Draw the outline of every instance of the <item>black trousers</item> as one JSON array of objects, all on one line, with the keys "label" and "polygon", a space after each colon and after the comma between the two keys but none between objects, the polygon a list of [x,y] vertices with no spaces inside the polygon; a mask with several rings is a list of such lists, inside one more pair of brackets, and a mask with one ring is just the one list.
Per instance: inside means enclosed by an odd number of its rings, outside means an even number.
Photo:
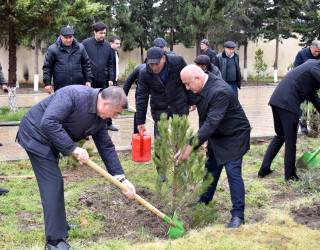
[{"label": "black trousers", "polygon": [[68,226],[66,218],[65,206],[64,197],[64,187],[63,178],[60,170],[58,165],[58,161],[53,161],[39,156],[27,151],[29,157],[37,180],[41,198],[44,214],[45,230],[46,240],[55,240],[68,237]]},{"label": "black trousers", "polygon": [[299,115],[289,111],[276,107],[272,106],[272,109],[274,121],[274,127],[276,135],[271,142],[268,148],[261,166],[260,171],[264,172],[270,169],[271,164],[274,159],[284,143],[285,143],[285,157],[284,161],[285,173],[285,179],[288,180],[292,177],[296,177],[296,169],[295,165],[296,157],[296,146],[298,126],[299,119]]}]

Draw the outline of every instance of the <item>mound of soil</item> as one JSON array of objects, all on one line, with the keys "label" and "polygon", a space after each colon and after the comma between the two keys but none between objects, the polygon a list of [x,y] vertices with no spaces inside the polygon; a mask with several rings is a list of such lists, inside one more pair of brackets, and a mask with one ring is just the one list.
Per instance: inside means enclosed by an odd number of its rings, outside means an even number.
[{"label": "mound of soil", "polygon": [[320,230],[320,199],[314,199],[310,207],[309,207],[305,205],[300,205],[299,208],[295,209],[293,208],[291,211],[294,216],[294,220],[299,223],[305,225],[310,228]]}]

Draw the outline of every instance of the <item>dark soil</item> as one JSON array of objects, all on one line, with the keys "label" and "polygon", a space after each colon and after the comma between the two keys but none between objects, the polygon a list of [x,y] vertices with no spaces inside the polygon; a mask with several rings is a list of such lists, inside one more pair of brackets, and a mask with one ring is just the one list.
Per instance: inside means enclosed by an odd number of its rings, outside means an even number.
[{"label": "dark soil", "polygon": [[294,216],[294,220],[299,223],[303,224],[312,229],[315,229],[320,230],[320,198],[316,198],[318,199],[314,199],[312,203],[309,207],[305,205],[300,205],[299,208],[293,208],[291,211]]}]

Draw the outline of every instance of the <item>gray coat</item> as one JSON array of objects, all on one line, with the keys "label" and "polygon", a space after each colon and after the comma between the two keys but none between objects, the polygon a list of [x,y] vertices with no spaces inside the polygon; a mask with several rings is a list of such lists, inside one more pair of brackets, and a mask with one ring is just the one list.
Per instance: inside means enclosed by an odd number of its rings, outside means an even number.
[{"label": "gray coat", "polygon": [[28,151],[41,157],[44,157],[58,163],[59,159],[59,152],[66,156],[73,152],[76,147],[74,141],[79,141],[91,135],[102,159],[111,175],[124,174],[114,146],[107,131],[107,121],[100,118],[97,113],[97,99],[100,89],[95,89],[83,86],[74,85],[65,87],[46,98],[30,109],[22,119],[20,125],[17,137],[19,144]]},{"label": "gray coat", "polygon": [[[217,55],[216,59],[215,64],[219,69],[221,73],[222,77],[223,81],[224,80],[226,79],[227,63],[227,56],[224,50],[223,52]],[[236,66],[236,80],[237,86],[240,90],[241,86],[241,76],[239,64],[239,57],[237,53],[234,53],[234,57]]]}]

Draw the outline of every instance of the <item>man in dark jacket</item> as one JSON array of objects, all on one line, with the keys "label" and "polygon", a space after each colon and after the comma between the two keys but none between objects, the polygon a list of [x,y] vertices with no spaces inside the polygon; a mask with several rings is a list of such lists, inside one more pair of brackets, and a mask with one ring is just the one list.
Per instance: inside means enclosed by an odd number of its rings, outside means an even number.
[{"label": "man in dark jacket", "polygon": [[[91,86],[91,77],[92,79],[90,64],[90,60],[84,47],[81,43],[78,43],[76,39],[73,37],[74,33],[73,28],[68,26],[61,29],[60,33],[60,37],[48,48],[45,59],[43,67],[43,79],[45,86],[45,90],[50,94],[54,91],[66,86],[73,85],[82,85]],[[51,84],[51,79],[53,76],[53,90]]]},{"label": "man in dark jacket", "polygon": [[46,247],[50,249],[68,249],[71,247],[62,239],[68,237],[68,226],[66,218],[64,199],[63,181],[59,166],[59,153],[65,156],[73,153],[77,158],[81,164],[85,163],[89,158],[87,151],[76,146],[74,141],[78,141],[83,139],[87,136],[91,135],[108,172],[129,188],[129,191],[125,195],[132,199],[136,191],[132,184],[125,178],[124,173],[113,144],[106,128],[106,119],[111,117],[116,118],[128,105],[128,101],[122,89],[118,87],[111,87],[103,90],[99,89],[88,88],[84,86],[67,86],[46,98],[30,109],[22,119],[20,125],[17,137],[19,143],[26,151],[29,157],[38,182],[44,213],[46,240],[47,240]]},{"label": "man in dark jacket", "polygon": [[216,53],[209,48],[209,41],[207,39],[203,39],[200,43],[201,54],[204,55],[205,55],[209,56],[211,64],[215,64],[216,58]]},{"label": "man in dark jacket", "polygon": [[173,114],[184,115],[189,115],[189,105],[195,105],[195,98],[194,94],[186,89],[180,78],[180,71],[187,65],[181,56],[173,55],[166,55],[159,47],[152,47],[147,52],[147,66],[140,70],[138,92],[137,90],[136,107],[137,111],[136,116],[138,127],[138,131],[143,130],[145,131],[145,126],[146,114],[149,101],[149,95],[152,97],[150,102],[152,117],[155,122],[154,129],[154,134],[156,138],[159,134],[157,127],[157,123],[160,119],[161,113],[167,113],[168,117],[172,117]]},{"label": "man in dark jacket", "polygon": [[109,40],[110,45],[112,50],[113,63],[113,67],[114,77],[109,79],[109,86],[113,85],[116,86],[118,85],[119,73],[119,52],[118,52],[121,46],[121,38],[118,36],[112,36]]},{"label": "man in dark jacket", "polygon": [[308,98],[313,104],[319,113],[320,111],[320,100],[316,92],[320,87],[320,60],[311,59],[290,71],[281,81],[276,88],[270,99],[269,104],[272,109],[274,121],[274,127],[276,135],[271,142],[268,148],[260,169],[257,175],[262,178],[273,172],[273,170],[270,165],[282,146],[285,142],[285,157],[284,161],[285,173],[285,180],[299,181],[300,180],[296,173],[296,168],[295,164],[296,156],[296,146],[299,117],[299,108],[302,101]]},{"label": "man in dark jacket", "polygon": [[[311,59],[320,59],[320,41],[316,40],[314,40],[311,45],[312,46],[300,50],[296,56],[294,63],[294,67],[296,67],[302,64],[308,60]],[[301,120],[303,121],[300,121],[301,132],[308,134],[309,130],[308,132],[307,124],[306,120]],[[299,115],[299,119],[301,119],[303,112],[301,108],[300,107]],[[304,100],[306,101],[302,103],[307,103],[307,100]]]},{"label": "man in dark jacket", "polygon": [[200,56],[196,57],[194,61],[196,64],[198,66],[205,72],[209,71],[210,72],[218,77],[222,78],[221,77],[221,73],[218,67],[217,67],[210,62],[210,60],[209,56],[205,55],[198,55]]},{"label": "man in dark jacket", "polygon": [[168,54],[177,55],[174,52],[170,51],[166,51],[166,40],[165,42],[164,38],[158,37],[160,38],[156,38],[153,42],[153,46],[161,48],[166,54]]},{"label": "man in dark jacket", "polygon": [[[146,64],[144,63],[135,68],[132,73],[128,76],[127,80],[125,81],[123,89],[127,97],[129,92],[129,91],[133,83],[135,82],[137,86],[136,88],[135,97],[135,101],[137,98],[137,93],[139,82],[139,76],[140,70],[146,67]],[[138,125],[136,121],[136,113],[134,114],[134,118],[133,133],[135,134],[139,133],[137,126]]]},{"label": "man in dark jacket", "polygon": [[224,51],[217,56],[216,61],[216,65],[220,70],[222,77],[222,79],[226,81],[232,88],[235,92],[238,97],[238,87],[240,90],[241,86],[241,76],[239,64],[239,58],[238,54],[234,52],[236,45],[233,41],[229,41],[224,44]]},{"label": "man in dark jacket", "polygon": [[[1,90],[2,88],[3,92],[7,93],[8,92],[7,83],[5,79],[3,74],[1,62],[0,64],[0,80]],[[0,195],[4,194],[9,192],[9,190],[5,188],[1,188],[0,186]],[[0,146],[2,146],[2,144],[0,141]]]},{"label": "man in dark jacket", "polygon": [[[205,166],[210,174],[215,178],[205,193],[201,195],[199,202],[203,202],[207,204],[212,200],[223,166],[225,166],[230,189],[231,199],[234,208],[231,210],[232,218],[227,227],[232,228],[238,227],[243,223],[245,203],[245,191],[242,176],[242,159],[250,147],[250,124],[235,94],[230,87],[222,79],[217,77],[210,73],[205,73],[198,67],[194,65],[189,65],[181,71],[181,78],[187,88],[193,92],[198,94],[197,104],[196,104],[199,116],[199,124],[200,128],[197,133],[199,141],[198,146],[204,144],[208,154],[209,158]],[[187,159],[192,150],[192,146],[189,144],[182,154],[178,153],[175,157],[183,160]],[[205,142],[208,141],[209,146],[207,149]]]},{"label": "man in dark jacket", "polygon": [[93,25],[93,29],[94,35],[90,38],[83,40],[82,42],[90,59],[90,63],[92,75],[93,76],[92,80],[91,87],[96,88],[106,88],[108,79],[114,79],[113,66],[113,57],[112,53],[113,51],[110,46],[109,42],[105,41],[106,31],[107,28],[105,24],[101,22],[98,22]]}]

